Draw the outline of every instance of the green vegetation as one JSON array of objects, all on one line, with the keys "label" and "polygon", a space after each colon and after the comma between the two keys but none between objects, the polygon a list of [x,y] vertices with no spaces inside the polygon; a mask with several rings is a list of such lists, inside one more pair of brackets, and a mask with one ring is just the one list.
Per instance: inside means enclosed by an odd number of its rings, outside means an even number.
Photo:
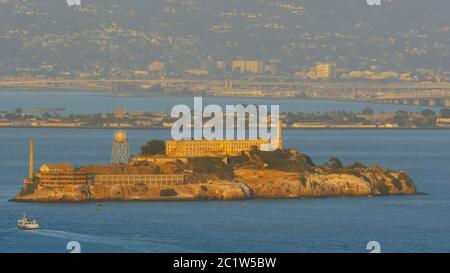
[{"label": "green vegetation", "polygon": [[394,117],[394,122],[398,124],[399,124],[400,127],[407,127],[409,124],[409,116],[408,112],[404,111],[398,111]]},{"label": "green vegetation", "polygon": [[355,169],[359,169],[363,168],[363,169],[367,168],[367,166],[361,163],[357,162],[353,163],[350,167]]},{"label": "green vegetation", "polygon": [[[435,112],[429,109],[426,109],[419,113],[409,113],[405,111],[398,111],[393,118],[393,122],[398,124],[401,127],[408,127],[429,128],[436,127],[437,120],[439,116]],[[445,109],[442,109],[439,115],[443,118],[446,114]]]},{"label": "green vegetation", "polygon": [[398,179],[401,180],[405,181],[406,185],[409,187],[413,187],[414,185],[414,184],[413,180],[409,177],[403,172],[402,171],[399,175]]},{"label": "green vegetation", "polygon": [[285,122],[289,125],[296,123],[318,123],[349,124],[354,124],[359,123],[368,124],[369,122],[364,117],[360,117],[360,114],[365,115],[374,114],[373,110],[369,109],[365,109],[366,114],[360,113],[356,113],[344,111],[338,111],[310,113],[304,113],[300,112],[296,113],[288,112],[286,115]]},{"label": "green vegetation", "polygon": [[431,118],[436,117],[436,113],[433,111],[429,109],[426,109],[422,111],[421,114],[423,117],[427,118]]},{"label": "green vegetation", "polygon": [[386,182],[382,182],[378,188],[379,192],[384,195],[390,194],[390,192],[389,187],[384,183]]},{"label": "green vegetation", "polygon": [[305,176],[301,176],[300,180],[303,186],[306,187],[307,185],[307,178]]},{"label": "green vegetation", "polygon": [[369,108],[364,108],[361,112],[362,115],[370,116],[375,114],[373,113],[375,113],[373,109]]},{"label": "green vegetation", "polygon": [[401,182],[397,179],[393,179],[393,184],[399,192],[400,191],[403,189],[403,186]]},{"label": "green vegetation", "polygon": [[[308,113],[286,113],[285,120],[287,127],[309,126],[316,125],[326,126],[343,125],[351,127],[365,125],[372,127],[383,127],[386,125],[398,125],[405,128],[415,127],[420,128],[431,128],[437,126],[438,119],[450,118],[450,108],[443,108],[437,113],[430,109],[426,109],[420,112],[412,112],[400,111],[395,114],[383,113],[375,113],[371,108],[367,108],[358,113],[339,111]],[[61,115],[57,112],[46,112],[41,114],[37,114],[30,112],[24,112],[20,107],[15,110],[16,111],[0,113],[0,122],[12,123],[15,126],[30,126],[34,122],[43,126],[47,124],[71,124],[71,126],[85,128],[96,127],[115,128],[119,125],[131,128],[158,128],[163,127],[165,123],[170,123],[176,120],[170,117],[167,113],[161,112],[128,112],[123,116],[118,116],[113,113],[107,113],[87,114],[83,115],[77,114]],[[155,145],[156,151],[149,147],[151,154],[155,154],[162,153],[162,149],[158,150],[162,145],[159,140],[154,140],[153,143],[148,143],[144,146],[151,145]],[[439,127],[450,127],[450,123],[440,121]]]},{"label": "green vegetation", "polygon": [[176,191],[173,189],[165,189],[160,191],[160,196],[163,197],[174,197],[178,195]]},{"label": "green vegetation", "polygon": [[329,165],[335,169],[338,169],[343,168],[343,165],[340,159],[333,157],[329,159]]},{"label": "green vegetation", "polygon": [[302,163],[295,161],[290,160],[291,154],[286,151],[276,150],[272,152],[267,152],[261,151],[259,154],[260,158],[266,163],[268,168],[270,168],[285,171],[303,171],[305,166]]},{"label": "green vegetation", "polygon": [[450,108],[444,108],[440,110],[439,113],[442,118],[450,118]]},{"label": "green vegetation", "polygon": [[189,164],[193,167],[194,172],[206,174],[213,174],[217,176],[222,179],[229,179],[234,177],[233,168],[233,164],[225,164],[222,158],[216,157],[196,157],[194,158],[189,158],[188,160]]},{"label": "green vegetation", "polygon": [[22,187],[20,191],[19,195],[23,196],[27,195],[31,195],[32,194],[36,191],[38,183],[39,183],[39,178],[35,177],[34,176],[32,183],[27,185],[27,186]]},{"label": "green vegetation", "polygon": [[232,158],[234,164],[240,166],[246,165],[250,165],[253,167],[261,167],[283,171],[292,172],[304,172],[306,168],[315,166],[310,157],[304,154],[299,153],[294,150],[284,150],[266,151],[262,151],[254,147],[251,151],[247,153],[237,157]]},{"label": "green vegetation", "polygon": [[160,155],[165,154],[165,148],[166,150],[165,142],[160,140],[151,140],[141,147],[141,155]]},{"label": "green vegetation", "polygon": [[194,171],[202,173],[214,173],[220,171],[224,168],[224,164],[220,158],[210,157],[198,157],[194,158],[189,158],[189,163],[193,166],[194,170]]}]

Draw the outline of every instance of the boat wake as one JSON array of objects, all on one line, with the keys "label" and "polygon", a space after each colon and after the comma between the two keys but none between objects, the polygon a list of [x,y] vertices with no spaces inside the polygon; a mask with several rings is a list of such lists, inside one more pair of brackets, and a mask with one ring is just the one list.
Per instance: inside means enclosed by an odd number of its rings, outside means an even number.
[{"label": "boat wake", "polygon": [[110,238],[98,236],[83,234],[63,231],[53,230],[42,229],[40,230],[35,232],[36,234],[51,237],[62,239],[67,239],[67,240],[84,242],[93,243],[106,244],[104,243],[114,244],[114,240],[111,240]]},{"label": "boat wake", "polygon": [[38,235],[51,237],[61,239],[67,240],[67,242],[72,241],[76,241],[82,243],[86,243],[102,245],[114,247],[118,247],[118,251],[129,250],[127,251],[146,252],[158,252],[162,251],[167,252],[199,252],[194,250],[185,248],[181,246],[177,246],[169,244],[147,240],[137,239],[124,239],[92,235],[71,232],[54,230],[41,229],[33,232]]}]

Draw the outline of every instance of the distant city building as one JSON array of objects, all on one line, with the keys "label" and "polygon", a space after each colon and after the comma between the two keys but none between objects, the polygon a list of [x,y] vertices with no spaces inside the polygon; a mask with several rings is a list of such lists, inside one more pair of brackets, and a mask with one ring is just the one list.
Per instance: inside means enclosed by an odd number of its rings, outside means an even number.
[{"label": "distant city building", "polygon": [[305,79],[309,78],[309,72],[307,71],[298,71],[294,73],[294,77],[301,79]]},{"label": "distant city building", "polygon": [[208,71],[212,69],[213,69],[214,65],[214,62],[211,56],[208,56],[208,58],[201,61],[199,70],[204,70]]},{"label": "distant city building", "polygon": [[272,75],[273,75],[277,74],[278,68],[278,66],[276,64],[272,63],[268,64],[265,64],[264,67],[264,73],[268,73]]},{"label": "distant city building", "polygon": [[317,63],[315,67],[316,77],[318,79],[335,79],[336,77],[336,64],[332,63]]},{"label": "distant city building", "polygon": [[145,77],[149,75],[149,72],[145,70],[141,70],[135,69],[133,73],[134,77]]},{"label": "distant city building", "polygon": [[128,114],[127,109],[123,108],[116,108],[112,110],[112,114],[114,118],[124,118],[128,116]]},{"label": "distant city building", "polygon": [[152,73],[161,73],[165,71],[165,64],[161,62],[157,61],[156,62],[150,63],[148,66],[148,71]]},{"label": "distant city building", "polygon": [[264,73],[269,73],[267,74],[273,75],[278,74],[281,67],[282,67],[283,61],[279,59],[273,59],[271,60],[270,60],[266,63],[264,63]]},{"label": "distant city building", "polygon": [[185,73],[192,76],[205,76],[209,75],[209,71],[208,70],[194,69],[188,69],[190,70],[186,70]]},{"label": "distant city building", "polygon": [[260,74],[264,73],[264,63],[260,61],[242,60],[234,60],[232,63],[232,72],[245,73]]},{"label": "distant city building", "polygon": [[407,81],[407,80],[411,80],[412,78],[411,74],[407,73],[401,74],[395,71],[382,71],[378,72],[368,71],[350,71],[350,72],[342,75],[343,80],[344,79],[348,79],[352,80],[357,79],[380,80],[399,79]]},{"label": "distant city building", "polygon": [[96,76],[97,75],[93,72],[79,72],[78,77],[81,80],[94,79]]},{"label": "distant city building", "polygon": [[226,62],[224,61],[219,61],[216,63],[216,67],[218,70],[225,71],[226,71],[227,67]]}]

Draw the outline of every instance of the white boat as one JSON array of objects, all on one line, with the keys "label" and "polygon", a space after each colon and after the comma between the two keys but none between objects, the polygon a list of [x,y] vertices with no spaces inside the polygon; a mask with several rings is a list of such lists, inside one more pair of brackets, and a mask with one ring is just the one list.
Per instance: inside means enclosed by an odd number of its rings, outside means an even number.
[{"label": "white boat", "polygon": [[39,225],[35,219],[31,220],[27,219],[27,218],[24,212],[24,214],[23,217],[19,220],[17,226],[19,230],[39,230],[40,226]]}]

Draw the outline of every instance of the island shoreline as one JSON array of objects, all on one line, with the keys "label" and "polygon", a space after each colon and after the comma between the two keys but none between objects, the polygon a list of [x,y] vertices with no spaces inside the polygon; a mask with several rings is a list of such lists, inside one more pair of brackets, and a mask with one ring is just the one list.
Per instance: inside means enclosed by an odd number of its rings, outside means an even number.
[{"label": "island shoreline", "polygon": [[226,203],[235,202],[256,201],[271,200],[276,201],[287,200],[291,201],[298,200],[308,200],[331,199],[360,199],[371,198],[394,197],[428,196],[428,193],[417,192],[415,193],[408,193],[386,194],[382,194],[363,196],[341,195],[343,196],[329,196],[307,197],[274,197],[272,198],[268,197],[264,197],[241,199],[222,200],[216,199],[193,199],[189,198],[185,199],[179,198],[153,199],[143,200],[125,200],[115,199],[93,200],[76,201],[70,200],[52,200],[48,201],[30,200],[22,200],[14,198],[8,200],[8,202],[25,203],[39,203],[56,204],[60,203],[67,204],[111,203],[144,203],[177,202],[213,202],[228,202]]}]

